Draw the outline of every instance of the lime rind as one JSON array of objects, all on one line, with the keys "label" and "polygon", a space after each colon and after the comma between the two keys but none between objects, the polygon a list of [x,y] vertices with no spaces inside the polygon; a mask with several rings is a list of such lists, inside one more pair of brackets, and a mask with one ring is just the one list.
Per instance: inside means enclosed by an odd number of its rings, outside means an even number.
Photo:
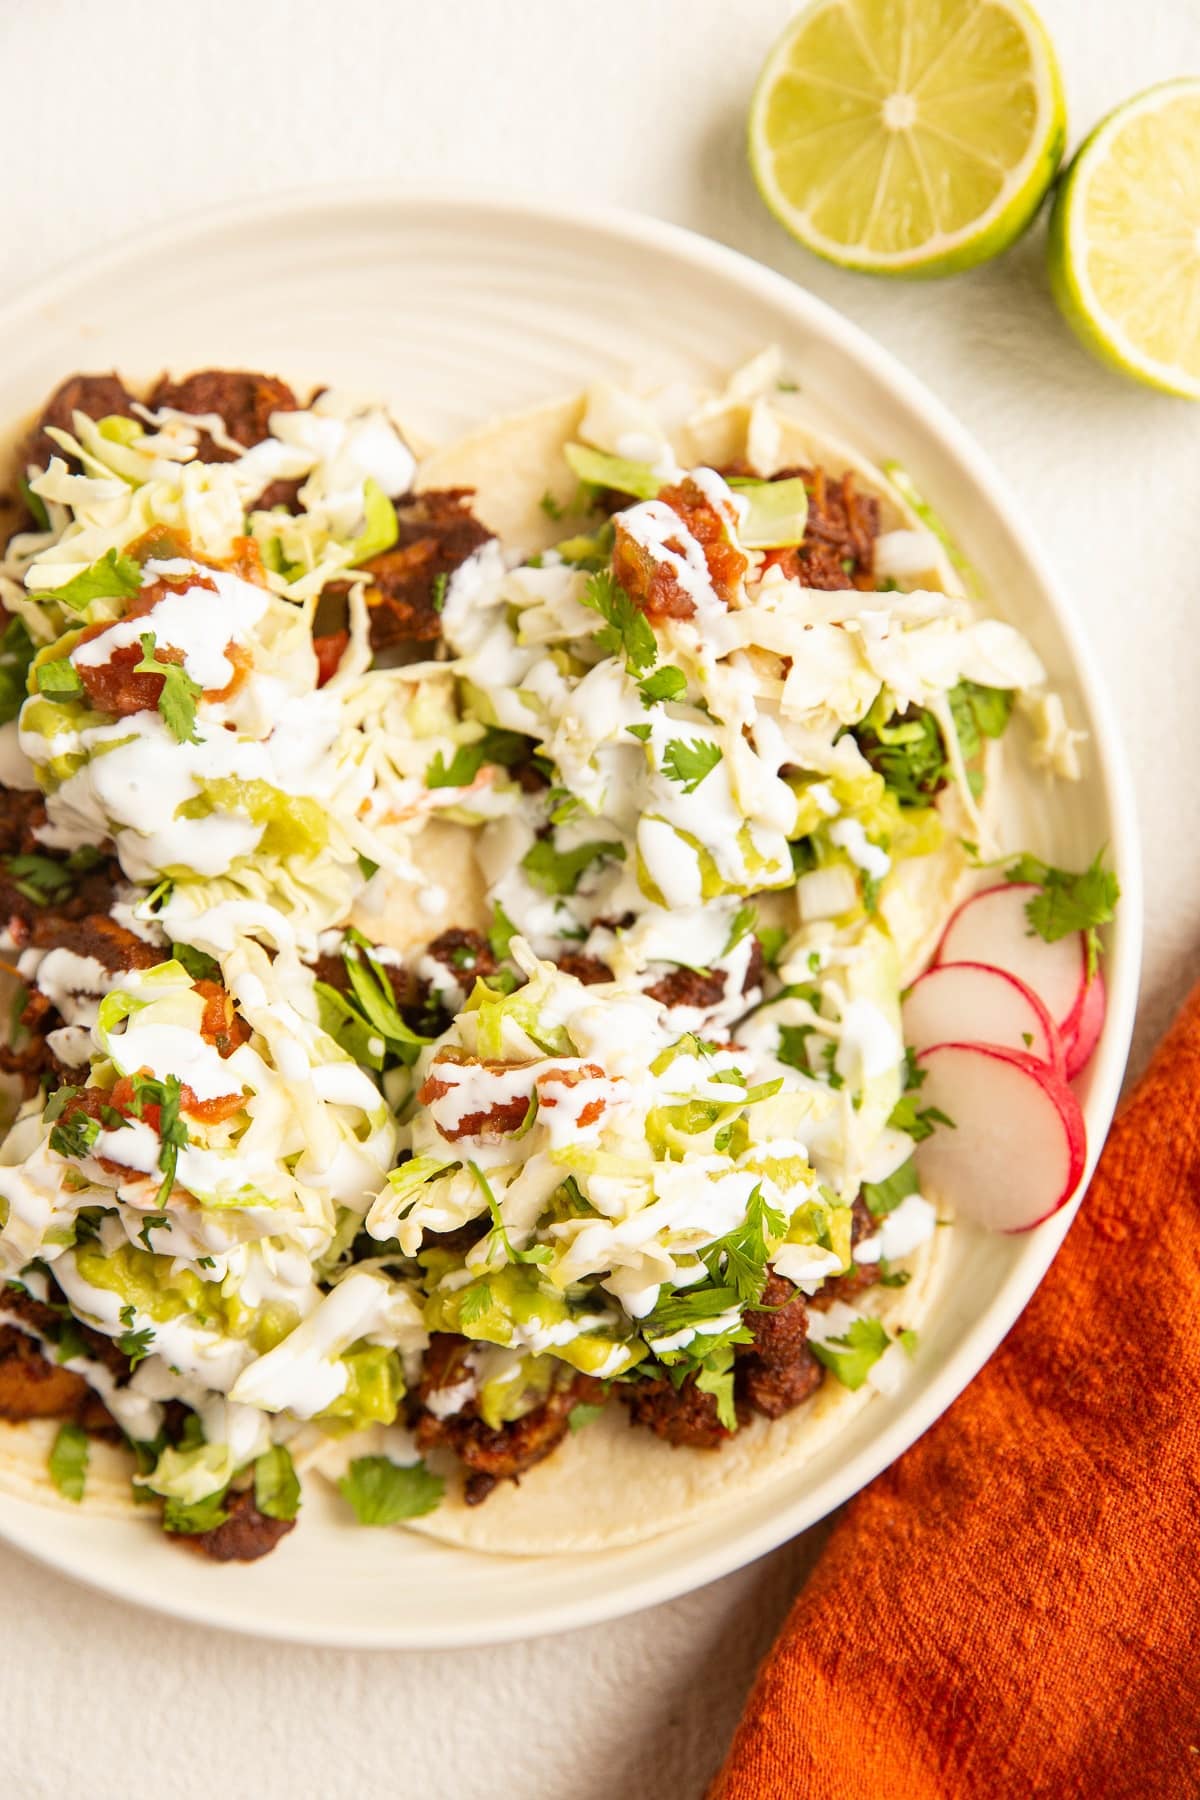
[{"label": "lime rind", "polygon": [[[755,88],[748,121],[748,151],[752,173],[766,205],[788,232],[810,251],[846,270],[916,279],[933,278],[963,272],[1007,250],[1029,228],[1051,186],[1065,150],[1067,131],[1065,96],[1057,55],[1041,21],[1025,0],[991,0],[1021,28],[1030,50],[1028,72],[1036,86],[1038,127],[1031,133],[1029,145],[1016,167],[1009,171],[994,202],[957,232],[923,239],[911,249],[895,253],[870,252],[822,234],[784,193],[774,173],[775,154],[764,129],[770,99],[788,70],[788,53],[809,23],[823,11],[836,12],[840,0],[818,0],[817,4],[791,20],[768,57]],[[852,119],[842,124],[843,134],[852,133]],[[893,143],[904,144],[903,133],[895,133]],[[829,128],[836,137],[836,119]]]},{"label": "lime rind", "polygon": [[1180,367],[1147,356],[1134,345],[1120,325],[1098,300],[1087,274],[1086,217],[1088,186],[1094,171],[1102,164],[1119,132],[1135,118],[1164,107],[1182,93],[1200,98],[1200,78],[1186,77],[1157,84],[1108,113],[1083,142],[1057,185],[1051,210],[1047,242],[1047,268],[1052,292],[1062,315],[1083,346],[1109,368],[1158,391],[1179,398],[1200,400],[1200,377],[1193,377]]}]

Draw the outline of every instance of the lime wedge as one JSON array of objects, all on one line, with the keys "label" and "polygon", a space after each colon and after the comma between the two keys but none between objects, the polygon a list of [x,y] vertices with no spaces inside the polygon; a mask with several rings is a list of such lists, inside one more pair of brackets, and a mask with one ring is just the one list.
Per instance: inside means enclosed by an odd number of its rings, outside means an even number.
[{"label": "lime wedge", "polygon": [[1145,383],[1177,395],[1200,400],[1200,78],[1158,85],[1120,107],[1105,119],[1079,150],[1057,193],[1051,218],[1048,259],[1052,288],[1062,312],[1083,343],[1108,364]]},{"label": "lime wedge", "polygon": [[749,120],[749,153],[754,176],[769,207],[804,246],[843,267],[882,274],[929,276],[958,272],[1002,252],[1026,229],[1053,179],[1065,142],[1065,108],[1057,61],[1048,37],[1026,0],[818,0],[791,22],[768,59],[755,92]]}]

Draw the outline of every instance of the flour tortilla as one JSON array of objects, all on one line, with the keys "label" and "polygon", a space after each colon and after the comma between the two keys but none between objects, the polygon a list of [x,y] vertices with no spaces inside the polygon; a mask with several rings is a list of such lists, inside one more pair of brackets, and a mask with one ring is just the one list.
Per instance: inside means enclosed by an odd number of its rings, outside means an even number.
[{"label": "flour tortilla", "polygon": [[[528,1555],[567,1554],[633,1544],[691,1522],[803,1469],[872,1398],[870,1384],[851,1393],[830,1373],[813,1399],[776,1422],[757,1418],[715,1452],[670,1446],[645,1429],[631,1427],[625,1408],[615,1401],[515,1484],[503,1483],[479,1507],[467,1507],[452,1458],[446,1461],[447,1493],[437,1510],[409,1527],[424,1536],[494,1554]],[[546,494],[565,507],[577,488],[562,451],[575,438],[587,404],[583,396],[543,407],[483,429],[428,459],[419,473],[421,487],[471,486],[476,513],[507,542],[530,554],[589,526],[582,518],[550,518],[540,499]],[[797,464],[822,467],[834,478],[853,470],[859,491],[879,499],[882,531],[928,529],[884,473],[803,415],[793,402],[770,407],[765,430],[762,408],[749,403],[725,408],[699,425],[682,427],[672,441],[681,465],[728,464],[746,455],[749,435],[770,446],[770,457],[754,459],[763,475]],[[942,802],[948,830],[942,849],[912,862],[907,908],[897,910],[895,933],[906,980],[922,968],[969,871],[957,839],[961,822],[952,793]],[[863,1298],[860,1310],[880,1319],[891,1333],[919,1328],[933,1301],[945,1265],[947,1232],[941,1231],[905,1264],[911,1280],[902,1288],[873,1288]],[[949,558],[938,544],[926,586],[958,596],[963,590]],[[913,927],[918,916],[936,924]]]}]

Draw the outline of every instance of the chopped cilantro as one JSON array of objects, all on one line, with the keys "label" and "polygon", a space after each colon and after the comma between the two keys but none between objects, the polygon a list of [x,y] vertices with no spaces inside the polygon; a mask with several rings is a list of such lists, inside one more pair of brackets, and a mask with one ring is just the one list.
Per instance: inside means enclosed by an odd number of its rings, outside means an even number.
[{"label": "chopped cilantro", "polygon": [[732,1287],[742,1306],[752,1306],[761,1299],[767,1276],[767,1263],[775,1245],[787,1232],[787,1219],[783,1213],[771,1207],[762,1195],[761,1187],[756,1187],[749,1198],[744,1222],[704,1252],[703,1259],[712,1279]]},{"label": "chopped cilantro", "polygon": [[738,1425],[734,1396],[734,1361],[732,1344],[724,1343],[702,1360],[696,1374],[696,1389],[715,1397],[719,1423],[729,1432],[736,1432]]},{"label": "chopped cilantro", "polygon": [[67,864],[36,852],[15,854],[3,860],[3,867],[16,890],[36,905],[60,904],[68,898],[74,887],[73,873]]},{"label": "chopped cilantro", "polygon": [[779,926],[757,928],[756,934],[761,948],[765,967],[773,972],[777,967],[781,954],[790,934],[787,927]]},{"label": "chopped cilantro", "polygon": [[0,724],[9,722],[17,717],[27,696],[28,671],[35,653],[35,646],[23,621],[15,616],[8,620],[0,640]]},{"label": "chopped cilantro", "polygon": [[157,654],[155,633],[145,633],[139,636],[144,658],[134,667],[134,672],[155,674],[163,676],[163,686],[158,699],[158,710],[173,737],[180,743],[198,743],[202,741],[196,734],[196,701],[203,691],[202,687],[189,676],[181,664],[160,661]]},{"label": "chopped cilantro", "polygon": [[82,1499],[85,1489],[90,1449],[88,1436],[82,1428],[73,1424],[63,1424],[59,1428],[49,1455],[48,1464],[50,1476],[59,1492],[66,1498],[78,1504]]},{"label": "chopped cilantro", "polygon": [[811,1072],[807,1048],[808,1039],[817,1029],[811,1024],[782,1025],[779,1029],[779,1041],[776,1055],[777,1061],[806,1073]]},{"label": "chopped cilantro", "polygon": [[173,943],[171,947],[171,958],[179,963],[194,980],[220,980],[220,966],[213,957],[187,944]]},{"label": "chopped cilantro", "polygon": [[144,1215],[142,1223],[137,1235],[141,1243],[149,1250],[154,1251],[149,1234],[154,1230],[167,1227],[170,1222],[168,1214],[164,1212],[155,1212]]},{"label": "chopped cilantro", "polygon": [[871,1368],[887,1349],[890,1341],[886,1329],[877,1318],[859,1317],[852,1321],[843,1335],[823,1341],[812,1339],[808,1345],[815,1356],[830,1369],[838,1380],[849,1389],[856,1390],[864,1384]]},{"label": "chopped cilantro", "polygon": [[707,740],[691,740],[673,739],[668,742],[663,755],[662,769],[668,778],[682,785],[685,794],[692,794],[722,759],[722,751],[719,745]]},{"label": "chopped cilantro", "polygon": [[93,600],[108,598],[132,599],[141,589],[141,569],[133,558],[111,549],[102,558],[63,585],[33,595],[36,600],[51,600],[72,610],[83,611]]},{"label": "chopped cilantro", "polygon": [[35,676],[38,692],[51,697],[70,697],[83,692],[84,682],[68,656],[44,662],[35,669]]},{"label": "chopped cilantro", "polygon": [[493,1303],[493,1298],[490,1286],[486,1281],[472,1283],[465,1291],[459,1308],[458,1323],[464,1331],[471,1325],[475,1324],[491,1310]]},{"label": "chopped cilantro", "polygon": [[143,1328],[139,1330],[128,1329],[119,1335],[115,1340],[118,1349],[130,1359],[131,1371],[150,1354],[150,1348],[154,1340],[153,1329]]},{"label": "chopped cilantro", "polygon": [[[170,1075],[162,1079],[138,1073],[132,1077],[133,1095],[130,1110],[135,1118],[142,1119],[147,1103],[159,1107],[158,1133],[161,1145],[158,1166],[163,1176],[156,1198],[157,1207],[162,1208],[170,1198],[175,1179],[179,1151],[189,1143],[187,1127],[180,1115],[181,1085],[177,1077]],[[143,1227],[144,1232],[149,1224],[149,1217]],[[167,1222],[164,1213],[161,1221]]]},{"label": "chopped cilantro", "polygon": [[657,660],[657,643],[649,621],[620,586],[610,570],[600,570],[591,575],[581,598],[583,604],[599,614],[607,622],[596,634],[596,643],[606,654],[623,656],[630,672],[638,677]]},{"label": "chopped cilantro", "polygon": [[529,740],[520,733],[489,728],[479,740],[458,747],[448,765],[445,761],[443,753],[439,751],[427,768],[425,778],[426,787],[432,788],[469,786],[485,764],[497,764],[508,768],[526,758],[530,747]]},{"label": "chopped cilantro", "polygon": [[651,723],[639,723],[625,726],[626,732],[645,744],[650,738],[653,730]]},{"label": "chopped cilantro", "polygon": [[644,704],[648,706],[656,702],[667,702],[679,700],[686,694],[687,680],[682,670],[669,663],[656,669],[637,684]]},{"label": "chopped cilantro", "polygon": [[229,1514],[224,1504],[227,1487],[190,1504],[170,1497],[163,1502],[163,1527],[168,1533],[178,1535],[199,1535],[216,1529],[228,1520]]},{"label": "chopped cilantro", "polygon": [[547,488],[542,495],[538,503],[541,510],[551,521],[559,521],[564,515],[564,507]]},{"label": "chopped cilantro", "polygon": [[403,1467],[383,1456],[369,1456],[353,1459],[346,1476],[338,1482],[339,1490],[354,1510],[360,1525],[385,1526],[428,1514],[436,1508],[444,1493],[445,1481],[428,1470],[423,1462]]},{"label": "chopped cilantro", "polygon": [[1096,928],[1112,920],[1121,893],[1117,875],[1102,867],[1103,849],[1085,871],[1075,873],[1056,868],[1031,855],[1023,855],[1005,874],[1009,883],[1032,883],[1042,890],[1024,908],[1032,931],[1051,944],[1078,930],[1085,933],[1089,981],[1098,965],[1100,947]]},{"label": "chopped cilantro", "polygon": [[49,1148],[64,1158],[82,1160],[88,1156],[101,1130],[100,1121],[88,1117],[84,1112],[76,1112],[63,1117],[53,1128],[49,1136]]},{"label": "chopped cilantro", "polygon": [[549,895],[567,896],[575,892],[584,873],[594,862],[607,858],[623,861],[626,855],[625,846],[617,841],[597,841],[584,843],[567,850],[557,850],[551,837],[537,839],[522,859],[522,866],[531,881]]},{"label": "chopped cilantro", "polygon": [[864,1201],[873,1218],[882,1218],[895,1210],[906,1197],[919,1191],[914,1161],[910,1158],[884,1180],[876,1183],[863,1183],[861,1192]]}]

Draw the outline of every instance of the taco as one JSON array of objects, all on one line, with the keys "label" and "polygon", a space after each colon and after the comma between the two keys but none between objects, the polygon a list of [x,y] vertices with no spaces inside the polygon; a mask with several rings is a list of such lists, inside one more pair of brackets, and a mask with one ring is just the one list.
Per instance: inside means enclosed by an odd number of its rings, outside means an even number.
[{"label": "taco", "polygon": [[0,1159],[0,1486],[106,1508],[126,1504],[209,1556],[264,1554],[295,1521],[303,1477],[336,1479],[353,1515],[501,1553],[551,1553],[625,1543],[665,1530],[804,1464],[871,1395],[902,1384],[944,1268],[948,1206],[920,1191],[913,1150],[938,1128],[903,1045],[899,998],[929,956],[987,828],[1015,697],[1040,694],[1045,672],[1017,632],[977,612],[948,543],[902,474],[876,468],[808,415],[767,353],[716,392],[627,393],[612,385],[492,425],[417,462],[384,410],[325,392],[306,404],[274,378],[209,370],[135,397],[116,377],[75,378],[54,399],[20,455],[27,515],[1,564],[0,751],[6,785],[0,897],[18,1003],[2,1062],[21,1091]]}]

